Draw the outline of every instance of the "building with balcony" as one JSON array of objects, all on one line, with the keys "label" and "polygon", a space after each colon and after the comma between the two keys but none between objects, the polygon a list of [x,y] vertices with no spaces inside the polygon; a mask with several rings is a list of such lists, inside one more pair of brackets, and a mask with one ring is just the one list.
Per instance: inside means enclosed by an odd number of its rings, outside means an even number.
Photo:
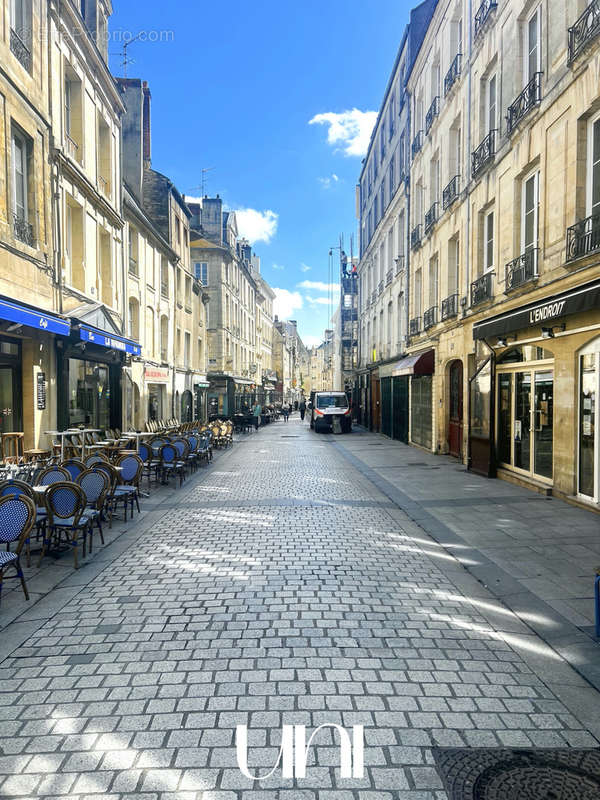
[{"label": "building with balcony", "polygon": [[406,302],[411,252],[420,245],[422,233],[410,229],[409,167],[412,155],[422,148],[431,128],[429,117],[434,128],[436,104],[432,104],[426,125],[425,110],[414,124],[410,125],[411,103],[407,85],[437,0],[426,0],[411,12],[387,85],[360,176],[358,190],[360,257],[357,268],[358,296],[358,352],[353,361],[357,375],[353,394],[355,418],[373,430],[379,430],[399,438],[405,438],[405,431],[399,421],[400,411],[394,419],[389,400],[393,390],[392,372],[394,364],[406,350],[408,323]]},{"label": "building with balcony", "polygon": [[544,4],[485,0],[476,8],[462,1],[437,5],[406,85],[411,104],[411,139],[423,130],[420,147],[411,154],[409,230],[419,232],[411,241],[408,275],[408,344],[405,357],[394,366],[394,375],[408,374],[408,440],[431,451],[450,453],[480,473],[499,476],[542,491],[597,505],[600,500],[600,435],[596,417],[600,383],[600,185],[600,91],[596,63],[600,50],[597,2],[567,4],[554,0]]}]

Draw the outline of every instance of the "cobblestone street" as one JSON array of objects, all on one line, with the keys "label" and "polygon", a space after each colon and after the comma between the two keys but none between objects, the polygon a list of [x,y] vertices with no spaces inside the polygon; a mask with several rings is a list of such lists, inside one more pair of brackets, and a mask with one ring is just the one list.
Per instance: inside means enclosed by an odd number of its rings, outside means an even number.
[{"label": "cobblestone street", "polygon": [[[442,547],[373,485],[335,444],[351,442],[355,456],[357,438],[316,435],[294,415],[288,424],[276,423],[243,437],[210,468],[172,492],[151,525],[91,573],[63,605],[59,586],[37,602],[51,606],[53,616],[34,625],[27,639],[0,663],[0,798],[42,797],[165,800],[429,800],[447,798],[433,763],[432,747],[597,747],[599,695],[558,654],[466,571],[450,549]],[[339,750],[331,730],[321,730],[311,751],[305,780],[282,779],[279,768],[266,780],[252,782],[238,769],[234,728],[248,725],[250,771],[265,774],[276,764],[282,724],[365,726],[364,779],[342,779],[339,775]],[[11,636],[9,624],[0,637]]]}]

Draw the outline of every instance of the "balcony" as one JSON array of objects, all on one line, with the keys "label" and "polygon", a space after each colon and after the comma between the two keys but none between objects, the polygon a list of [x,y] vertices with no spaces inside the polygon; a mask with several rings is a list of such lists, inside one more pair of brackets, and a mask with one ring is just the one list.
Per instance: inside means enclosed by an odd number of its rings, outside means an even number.
[{"label": "balcony", "polygon": [[493,297],[492,288],[492,280],[493,272],[485,272],[482,276],[471,283],[471,306],[475,306]]},{"label": "balcony", "polygon": [[138,263],[136,259],[130,255],[129,260],[129,274],[136,277],[138,276]]},{"label": "balcony", "polygon": [[380,281],[378,285],[377,294],[380,295],[382,294],[384,289],[384,285],[383,281]]},{"label": "balcony", "polygon": [[168,283],[165,283],[161,282],[161,296],[166,299],[168,299],[169,295],[169,290]]},{"label": "balcony", "polygon": [[432,230],[438,218],[438,211],[439,203],[435,201],[427,212],[426,211],[425,218],[424,231],[427,236]]},{"label": "balcony", "polygon": [[419,223],[411,232],[410,237],[411,250],[417,250],[421,246],[422,238],[422,227]]},{"label": "balcony", "polygon": [[385,283],[386,287],[390,285],[392,283],[393,279],[394,273],[393,269],[389,269],[386,275],[386,281]]},{"label": "balcony", "polygon": [[32,61],[31,56],[31,52],[29,48],[17,31],[11,28],[10,33],[10,47],[11,51],[26,71],[31,72]]},{"label": "balcony", "polygon": [[66,150],[68,155],[75,160],[78,160],[78,155],[79,145],[66,133]]},{"label": "balcony", "polygon": [[418,335],[420,332],[420,317],[416,317],[409,321],[409,335],[412,336]]},{"label": "balcony", "polygon": [[461,64],[462,54],[458,53],[453,60],[447,73],[444,79],[444,96],[446,97],[451,91],[461,74]]},{"label": "balcony", "polygon": [[423,143],[423,130],[418,131],[413,140],[411,148],[412,150],[412,157],[414,158],[418,152],[422,149]]},{"label": "balcony", "polygon": [[459,195],[460,176],[455,175],[443,190],[442,201],[443,211],[447,210],[455,201]]},{"label": "balcony", "polygon": [[566,261],[573,261],[577,259],[594,253],[600,250],[600,215],[594,215],[578,222],[567,229],[566,256]]},{"label": "balcony", "polygon": [[483,0],[476,13],[474,19],[474,38],[476,39],[483,30],[485,25],[493,11],[497,10],[497,4],[496,0]]},{"label": "balcony", "polygon": [[506,274],[505,291],[507,292],[520,286],[532,280],[538,276],[538,248],[530,248],[514,260],[506,264]]},{"label": "balcony", "polygon": [[573,26],[568,29],[568,62],[569,66],[587,47],[600,33],[600,0],[593,0]]},{"label": "balcony", "polygon": [[494,161],[495,153],[495,146],[496,130],[491,130],[472,154],[472,172],[473,178],[477,177],[488,165]]},{"label": "balcony", "polygon": [[543,73],[537,72],[513,103],[509,106],[507,116],[507,131],[509,135],[516,126],[529,112],[533,107],[541,102],[541,77]]},{"label": "balcony", "polygon": [[399,255],[395,260],[396,264],[396,268],[395,272],[396,276],[398,276],[404,268],[405,264],[405,256],[403,255]]},{"label": "balcony", "polygon": [[34,235],[33,226],[24,218],[16,214],[13,214],[13,231],[15,238],[30,247],[35,247],[36,243]]},{"label": "balcony", "polygon": [[433,306],[426,310],[423,315],[423,326],[424,330],[427,330],[434,326],[437,322],[437,306]]},{"label": "balcony", "polygon": [[98,184],[100,193],[107,197],[109,196],[108,185],[108,181],[104,177],[100,176],[98,178]]},{"label": "balcony", "polygon": [[371,298],[371,304],[375,304],[375,303],[377,299],[377,292],[375,289],[372,293]]},{"label": "balcony", "polygon": [[444,321],[456,317],[458,314],[458,294],[455,293],[442,300],[441,309],[441,320]]},{"label": "balcony", "polygon": [[435,118],[439,116],[439,111],[440,99],[437,95],[433,100],[431,105],[426,115],[426,134],[429,134],[434,122]]}]

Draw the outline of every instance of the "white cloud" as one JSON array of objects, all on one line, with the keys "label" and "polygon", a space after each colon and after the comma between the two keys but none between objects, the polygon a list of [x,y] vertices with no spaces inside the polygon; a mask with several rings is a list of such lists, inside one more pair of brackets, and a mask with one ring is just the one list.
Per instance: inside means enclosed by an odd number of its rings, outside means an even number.
[{"label": "white cloud", "polygon": [[202,205],[202,198],[190,196],[188,195],[184,195],[184,199],[186,203],[197,203],[201,205]]},{"label": "white cloud", "polygon": [[333,172],[332,175],[327,177],[319,177],[318,180],[324,189],[329,189],[339,181],[339,177]]},{"label": "white cloud", "polygon": [[328,126],[327,140],[329,144],[341,149],[345,156],[364,156],[367,151],[371,134],[377,118],[377,111],[363,111],[355,108],[341,113],[328,112],[315,115],[308,124],[324,124]]},{"label": "white cloud", "polygon": [[302,340],[305,346],[309,348],[318,347],[323,341],[322,337],[310,335],[303,335]]},{"label": "white cloud", "polygon": [[309,266],[303,263],[302,263],[300,267],[301,272],[305,273],[311,270],[312,268]]},{"label": "white cloud", "polygon": [[285,269],[286,268],[282,265],[278,265],[280,264],[273,263],[272,268],[275,270],[281,271]]},{"label": "white cloud", "polygon": [[270,210],[260,211],[249,208],[235,210],[235,213],[240,237],[248,239],[251,244],[261,241],[269,244],[277,230],[278,220],[278,214]]},{"label": "white cloud", "polygon": [[340,285],[336,283],[330,284],[318,281],[305,280],[297,284],[298,289],[299,288],[318,291],[323,292],[329,292],[330,290],[334,292],[339,292],[340,288]]},{"label": "white cloud", "polygon": [[274,288],[275,295],[274,304],[274,314],[283,320],[293,318],[295,311],[303,308],[303,300],[302,295],[298,292],[292,292],[286,289],[280,288]]},{"label": "white cloud", "polygon": [[330,305],[330,299],[325,297],[320,297],[314,298],[307,295],[306,298],[307,302],[311,305]]}]

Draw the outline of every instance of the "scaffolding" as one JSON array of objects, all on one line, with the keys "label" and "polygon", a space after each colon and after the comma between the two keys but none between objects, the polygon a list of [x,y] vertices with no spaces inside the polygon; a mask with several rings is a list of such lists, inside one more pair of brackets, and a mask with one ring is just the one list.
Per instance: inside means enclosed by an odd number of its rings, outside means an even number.
[{"label": "scaffolding", "polygon": [[348,258],[345,252],[340,249],[340,284],[341,288],[340,309],[341,364],[342,379],[345,391],[351,392],[354,385],[355,373],[358,363],[358,340],[359,332],[358,309],[358,275],[357,264],[352,256]]}]

